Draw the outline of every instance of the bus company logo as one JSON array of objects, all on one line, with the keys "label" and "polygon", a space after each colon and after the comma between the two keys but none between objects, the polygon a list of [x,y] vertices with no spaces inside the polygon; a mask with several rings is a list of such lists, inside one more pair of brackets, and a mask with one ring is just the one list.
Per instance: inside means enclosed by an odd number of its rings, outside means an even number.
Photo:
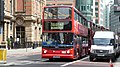
[{"label": "bus company logo", "polygon": [[53,54],[55,52],[53,49]]}]

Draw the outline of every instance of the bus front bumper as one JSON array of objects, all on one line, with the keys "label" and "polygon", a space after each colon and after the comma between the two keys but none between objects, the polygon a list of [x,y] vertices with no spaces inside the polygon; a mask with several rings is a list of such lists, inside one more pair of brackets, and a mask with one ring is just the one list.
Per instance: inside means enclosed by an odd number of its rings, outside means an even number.
[{"label": "bus front bumper", "polygon": [[74,58],[73,54],[42,54],[42,58],[61,58],[70,59],[74,59]]}]

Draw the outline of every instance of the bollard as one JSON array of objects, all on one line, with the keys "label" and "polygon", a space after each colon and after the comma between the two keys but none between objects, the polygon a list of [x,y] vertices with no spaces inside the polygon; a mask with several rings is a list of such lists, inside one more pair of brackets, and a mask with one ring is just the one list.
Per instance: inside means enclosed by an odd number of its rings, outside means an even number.
[{"label": "bollard", "polygon": [[0,44],[0,64],[5,64],[6,63],[7,55],[7,48],[6,44]]},{"label": "bollard", "polygon": [[110,60],[110,67],[114,67],[113,66],[111,59]]}]

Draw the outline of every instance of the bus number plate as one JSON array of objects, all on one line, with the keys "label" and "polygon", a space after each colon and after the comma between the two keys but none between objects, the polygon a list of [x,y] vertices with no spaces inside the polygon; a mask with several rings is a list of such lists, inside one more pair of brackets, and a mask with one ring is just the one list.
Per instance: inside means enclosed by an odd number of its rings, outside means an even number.
[{"label": "bus number plate", "polygon": [[60,58],[60,56],[53,56],[53,58]]}]

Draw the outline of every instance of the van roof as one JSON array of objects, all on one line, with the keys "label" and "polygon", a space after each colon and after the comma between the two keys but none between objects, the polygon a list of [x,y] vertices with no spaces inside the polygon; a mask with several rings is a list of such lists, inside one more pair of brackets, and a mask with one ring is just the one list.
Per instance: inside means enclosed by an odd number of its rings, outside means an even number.
[{"label": "van roof", "polygon": [[94,37],[92,38],[107,38],[114,39],[114,32],[110,31],[96,31]]}]

